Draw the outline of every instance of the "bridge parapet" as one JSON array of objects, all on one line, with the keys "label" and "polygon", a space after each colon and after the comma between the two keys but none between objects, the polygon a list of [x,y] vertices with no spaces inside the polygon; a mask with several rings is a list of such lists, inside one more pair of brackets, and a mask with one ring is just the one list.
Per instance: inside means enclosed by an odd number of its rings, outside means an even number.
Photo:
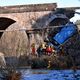
[{"label": "bridge parapet", "polygon": [[0,13],[19,13],[26,12],[30,12],[43,11],[51,11],[56,9],[57,5],[56,3],[51,3],[49,4],[36,4],[28,5],[24,5],[10,6],[0,7]]}]

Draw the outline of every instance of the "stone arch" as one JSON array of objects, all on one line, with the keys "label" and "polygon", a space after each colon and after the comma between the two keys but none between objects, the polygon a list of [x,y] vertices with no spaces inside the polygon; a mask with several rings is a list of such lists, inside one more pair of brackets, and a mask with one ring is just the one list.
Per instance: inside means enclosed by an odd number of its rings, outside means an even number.
[{"label": "stone arch", "polygon": [[[16,21],[9,18],[4,17],[0,17],[0,30],[5,30],[12,24],[16,22]],[[3,33],[4,32],[0,32],[0,39],[1,37]]]},{"label": "stone arch", "polygon": [[48,20],[46,23],[46,26],[57,26],[66,24],[69,20],[65,15],[52,15]]},{"label": "stone arch", "polygon": [[[10,55],[12,55],[10,56],[15,55],[15,57],[17,52],[16,51],[18,48],[18,43],[19,45],[19,46],[22,50],[23,45],[25,48],[29,46],[27,46],[28,42],[28,39],[25,31],[19,31],[21,32],[17,31],[15,32],[0,32],[0,44],[1,42],[0,47],[1,45],[0,51],[5,53],[6,56],[10,54]],[[3,16],[5,17],[0,17],[0,30],[7,30],[5,29],[10,30],[21,29],[22,25],[21,27],[21,24],[19,24],[19,20],[18,22],[17,17],[16,19],[12,17],[13,18],[9,18],[12,16],[8,17],[10,16]],[[16,54],[13,54],[14,52]],[[9,53],[13,53],[11,54]],[[27,50],[26,51],[27,53]]]}]

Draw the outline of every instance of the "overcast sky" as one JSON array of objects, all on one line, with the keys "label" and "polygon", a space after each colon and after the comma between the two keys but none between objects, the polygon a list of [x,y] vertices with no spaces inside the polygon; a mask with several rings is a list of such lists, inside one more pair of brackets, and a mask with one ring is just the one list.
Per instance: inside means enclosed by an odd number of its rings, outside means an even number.
[{"label": "overcast sky", "polygon": [[[80,7],[80,0],[0,0],[0,6],[7,6],[16,5],[20,5],[33,4],[37,4],[50,3],[57,3],[58,7]],[[74,21],[78,19],[80,19],[80,15],[76,15],[76,17],[72,19]],[[77,11],[80,12],[80,10]]]},{"label": "overcast sky", "polygon": [[0,0],[0,6],[6,6],[13,5],[17,5],[30,4],[37,4],[50,3],[57,3],[58,5],[58,7],[63,7],[67,6],[65,7],[73,6],[71,7],[78,6],[80,7],[80,0]]}]

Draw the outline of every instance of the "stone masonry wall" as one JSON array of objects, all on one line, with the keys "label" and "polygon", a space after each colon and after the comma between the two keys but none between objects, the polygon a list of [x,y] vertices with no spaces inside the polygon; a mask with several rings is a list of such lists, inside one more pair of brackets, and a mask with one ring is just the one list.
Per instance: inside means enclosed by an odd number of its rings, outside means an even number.
[{"label": "stone masonry wall", "polygon": [[[13,30],[18,29],[16,30],[27,28],[25,29],[29,29],[41,27],[45,27],[46,22],[51,16],[51,12],[53,12],[56,7],[56,4],[48,4],[50,5],[46,4],[48,5],[34,5],[30,6],[32,5],[28,6],[30,5],[26,6],[27,5],[23,6],[19,6],[5,7],[0,7],[1,11],[0,12],[0,18],[8,18],[13,20],[16,21],[16,22],[12,24],[8,27],[7,28],[6,30]],[[27,53],[27,55],[29,55],[31,50],[30,48],[32,43],[36,43],[37,46],[36,47],[43,41],[43,38],[41,33],[34,34],[30,34],[30,38],[29,40],[28,36],[25,31],[21,30],[23,31],[16,31],[8,32],[4,32],[0,40],[0,44],[1,42],[0,47],[1,45],[0,50],[1,52],[5,53],[6,56],[14,56],[18,55],[16,56],[22,55]],[[5,24],[4,22],[3,24]],[[35,7],[32,7],[33,6]]]}]

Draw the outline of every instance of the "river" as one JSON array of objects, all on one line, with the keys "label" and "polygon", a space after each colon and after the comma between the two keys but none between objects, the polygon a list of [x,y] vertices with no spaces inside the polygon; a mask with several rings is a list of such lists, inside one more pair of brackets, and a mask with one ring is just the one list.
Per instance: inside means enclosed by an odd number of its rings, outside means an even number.
[{"label": "river", "polygon": [[30,69],[24,70],[26,69],[22,70],[21,69],[22,77],[21,75],[21,80],[80,80],[80,70],[75,70],[77,71],[71,70],[46,70],[40,69],[42,70],[36,69],[34,70]]}]

